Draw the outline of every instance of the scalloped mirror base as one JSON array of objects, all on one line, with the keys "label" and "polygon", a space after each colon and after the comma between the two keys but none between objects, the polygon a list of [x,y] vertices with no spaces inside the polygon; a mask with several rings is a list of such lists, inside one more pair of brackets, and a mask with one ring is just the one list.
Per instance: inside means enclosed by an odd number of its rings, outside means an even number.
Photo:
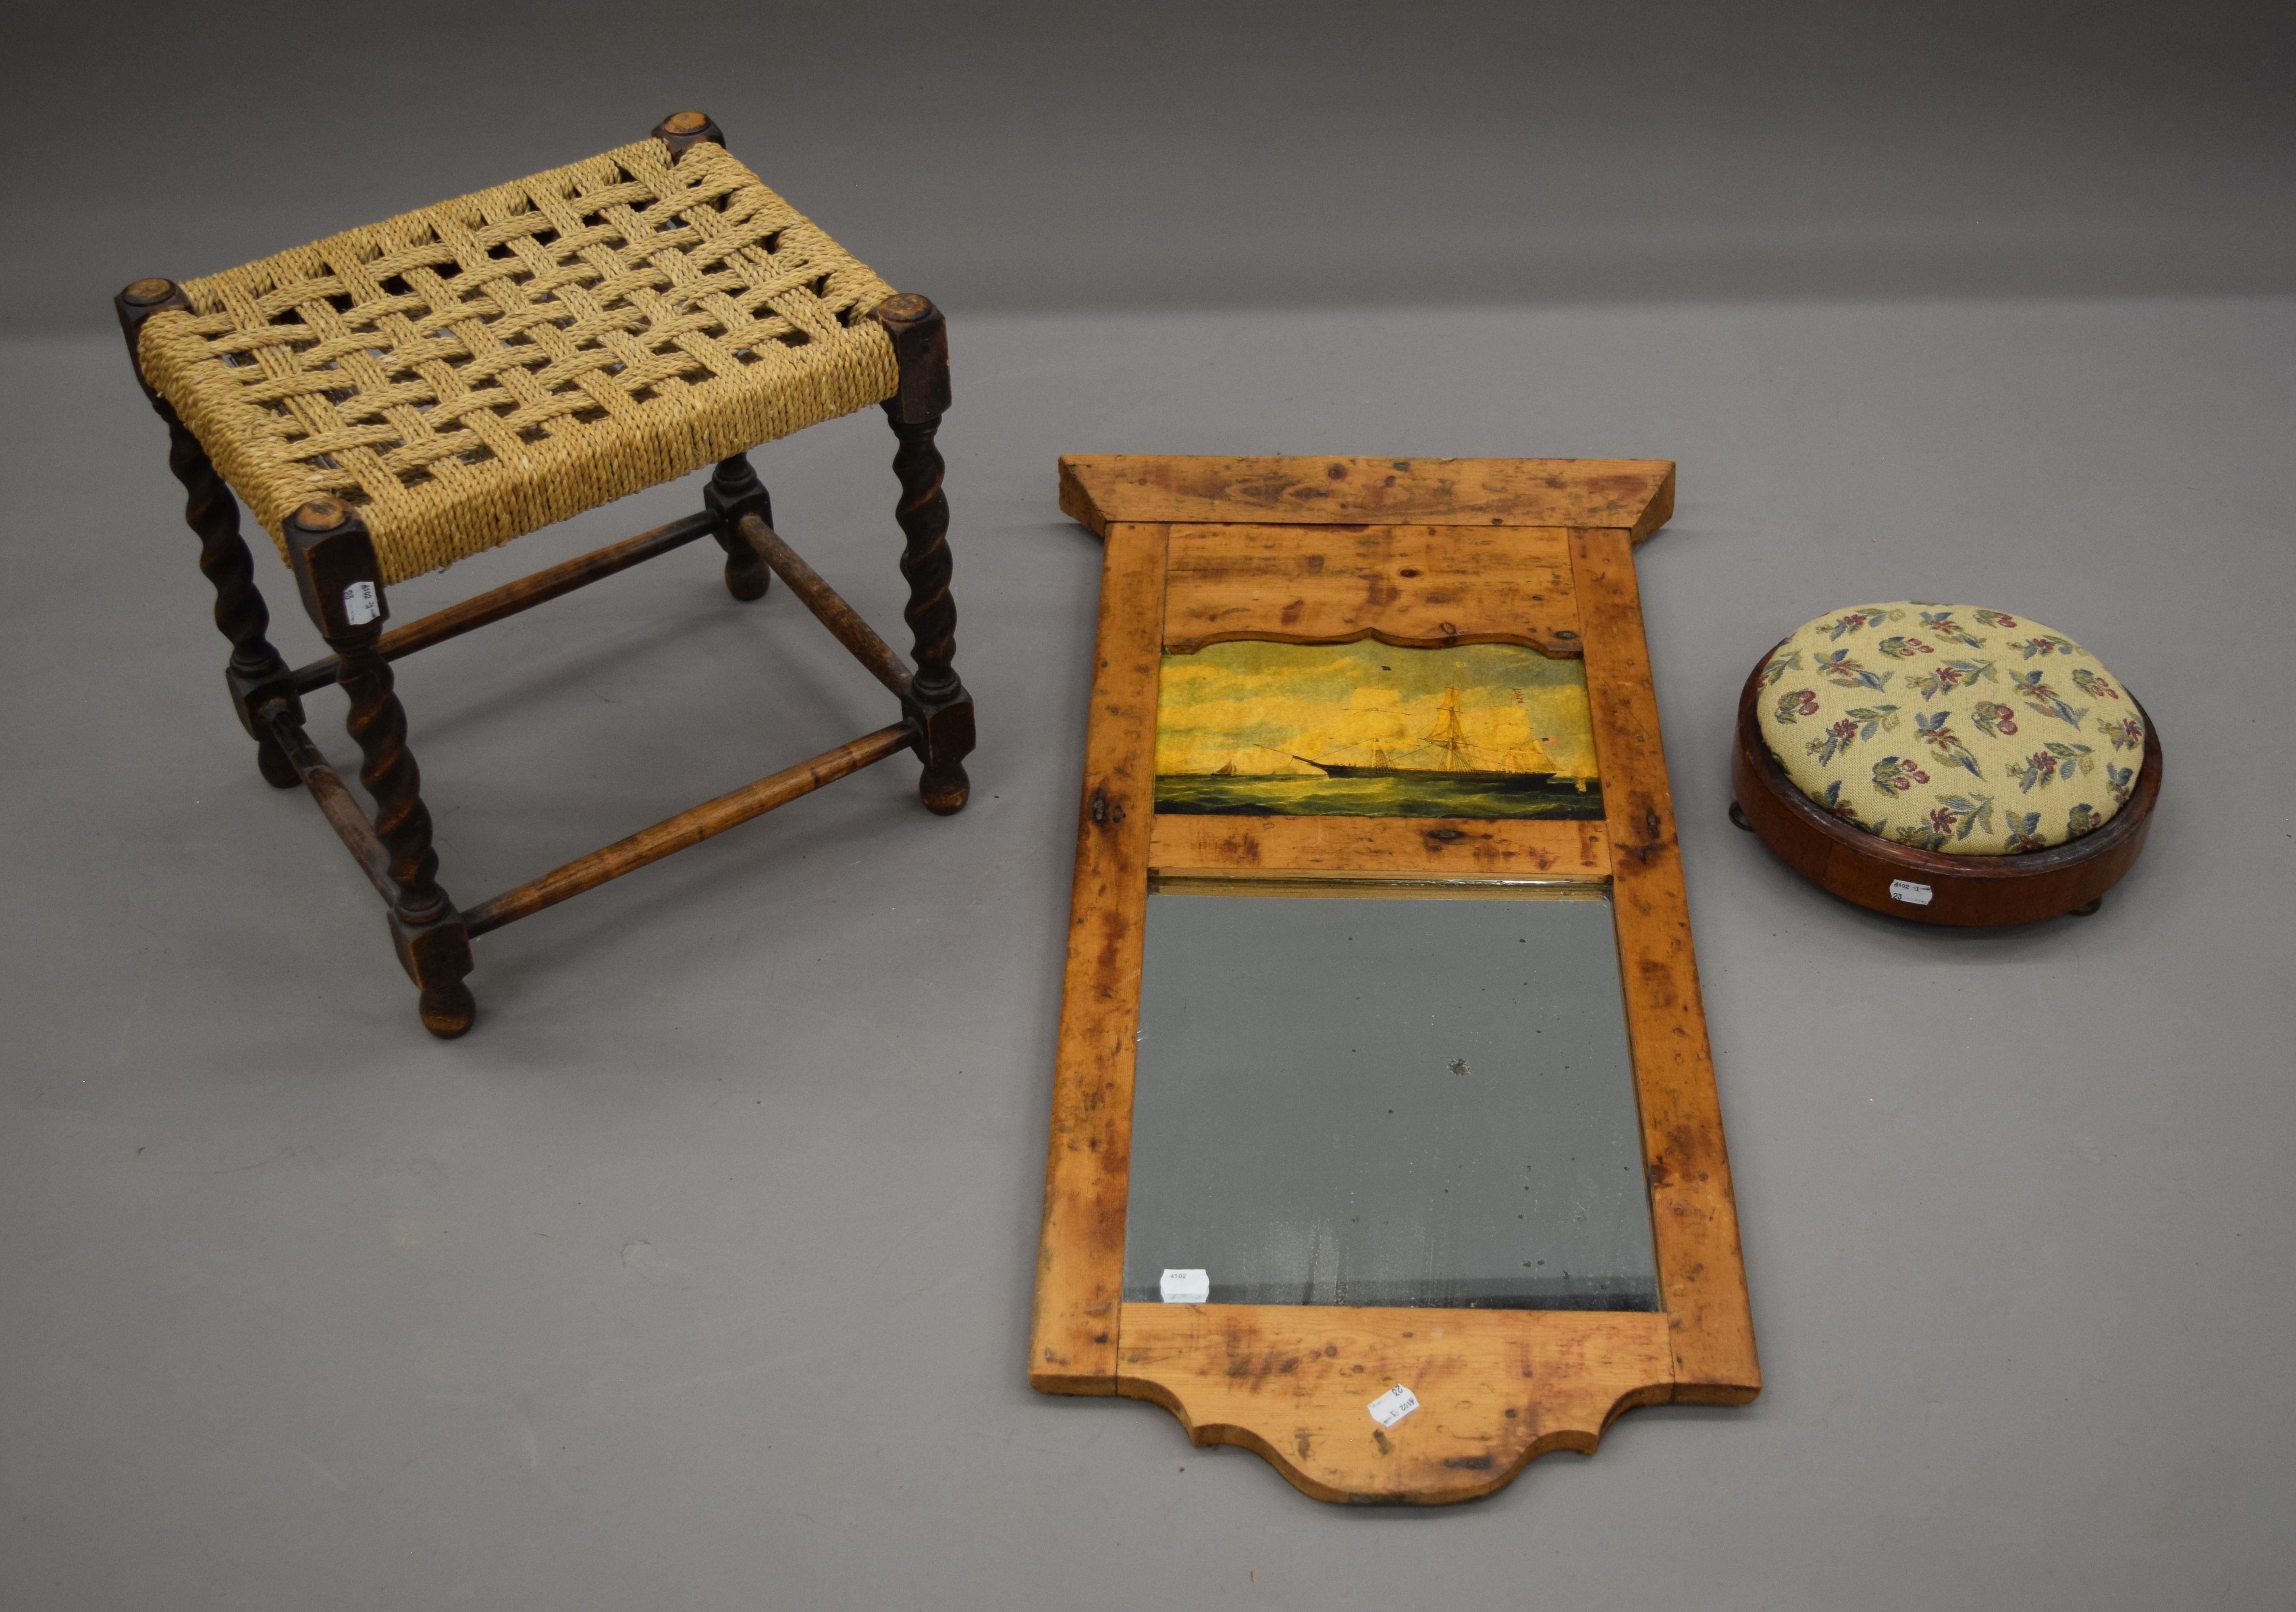
[{"label": "scalloped mirror base", "polygon": [[[1445,1504],[1478,1498],[1505,1485],[1536,1456],[1558,1448],[1592,1453],[1608,1423],[1626,1409],[1676,1397],[1666,1315],[1652,1313],[1393,1309],[1128,1303],[1121,1305],[1117,1393],[1160,1403],[1180,1420],[1193,1444],[1234,1444],[1257,1452],[1301,1492],[1321,1501],[1365,1504]],[[1412,1390],[1420,1408],[1390,1428],[1370,1416],[1370,1401],[1398,1383]]]}]

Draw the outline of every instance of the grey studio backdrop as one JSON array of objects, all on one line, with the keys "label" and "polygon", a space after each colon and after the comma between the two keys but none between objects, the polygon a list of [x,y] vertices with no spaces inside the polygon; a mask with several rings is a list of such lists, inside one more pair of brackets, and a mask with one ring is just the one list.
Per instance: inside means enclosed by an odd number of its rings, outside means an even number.
[{"label": "grey studio backdrop", "polygon": [[[5,23],[4,729],[0,788],[0,1603],[11,1607],[1144,1607],[2284,1608],[2291,1606],[2292,1025],[2296,782],[2284,728],[2296,372],[2296,62],[2284,8],[2029,6],[53,7]],[[1053,509],[1054,456],[1072,450],[1667,455],[1681,462],[1679,511],[1639,561],[1767,1388],[1751,1408],[1635,1411],[1592,1458],[1549,1456],[1493,1500],[1441,1512],[1344,1512],[1304,1501],[1250,1454],[1191,1449],[1159,1408],[1031,1395],[1022,1373],[1099,548]],[[973,805],[930,820],[900,760],[480,944],[479,1028],[453,1045],[422,1034],[367,889],[306,800],[269,790],[227,711],[193,544],[104,303],[131,276],[196,274],[619,143],[685,103],[715,112],[747,160],[872,264],[949,309],[958,402],[947,425],[962,669],[981,702]],[[1829,605],[1906,594],[1991,601],[2079,634],[2147,701],[2170,769],[2150,851],[2097,918],[1978,936],[1915,930],[1830,902],[1727,826],[1726,741],[1739,680],[1775,636]],[[469,900],[882,721],[882,695],[783,593],[743,608],[685,554],[402,664],[448,888]],[[758,454],[790,538],[878,622],[899,619],[887,433],[865,416]],[[694,485],[660,489],[395,593],[403,618],[693,507]],[[318,649],[273,560],[257,556],[290,659]],[[348,756],[325,699],[313,732]]]}]

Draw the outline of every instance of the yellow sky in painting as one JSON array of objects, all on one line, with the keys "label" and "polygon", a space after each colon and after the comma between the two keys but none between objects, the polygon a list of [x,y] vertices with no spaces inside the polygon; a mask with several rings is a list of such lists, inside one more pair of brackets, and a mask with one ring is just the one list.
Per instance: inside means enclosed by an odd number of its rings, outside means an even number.
[{"label": "yellow sky in painting", "polygon": [[1542,770],[1532,757],[1534,741],[1563,774],[1591,777],[1597,773],[1581,661],[1550,658],[1521,645],[1488,644],[1444,649],[1397,649],[1368,640],[1349,644],[1305,646],[1242,641],[1163,657],[1159,696],[1157,769],[1160,773],[1211,773],[1230,763],[1242,774],[1314,774],[1296,756],[1358,765],[1373,763],[1375,746],[1397,765],[1433,765],[1438,756],[1423,741],[1436,724],[1445,689],[1456,688],[1462,726],[1484,765]]}]

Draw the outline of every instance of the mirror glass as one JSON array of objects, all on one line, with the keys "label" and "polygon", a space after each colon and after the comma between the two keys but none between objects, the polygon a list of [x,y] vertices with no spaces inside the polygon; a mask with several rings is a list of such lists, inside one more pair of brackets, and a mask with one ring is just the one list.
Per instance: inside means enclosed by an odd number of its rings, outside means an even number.
[{"label": "mirror glass", "polygon": [[1205,1272],[1212,1303],[1639,1310],[1660,1308],[1611,904],[1605,890],[1586,886],[1370,886],[1166,881],[1148,899],[1129,1174],[1124,1297],[1162,1298],[1166,1272]]}]

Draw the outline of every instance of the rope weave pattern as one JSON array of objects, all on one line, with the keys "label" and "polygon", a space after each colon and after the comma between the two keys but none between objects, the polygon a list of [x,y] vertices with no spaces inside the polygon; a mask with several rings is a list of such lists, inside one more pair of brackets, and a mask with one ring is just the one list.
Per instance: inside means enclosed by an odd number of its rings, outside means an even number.
[{"label": "rope weave pattern", "polygon": [[652,138],[590,160],[340,234],[183,286],[191,309],[163,311],[144,324],[137,353],[144,378],[177,412],[275,541],[298,506],[325,495],[358,509],[373,535],[386,584],[445,566],[537,528],[883,398],[898,384],[890,340],[869,314],[891,289],[714,143],[693,144],[676,161]]}]

